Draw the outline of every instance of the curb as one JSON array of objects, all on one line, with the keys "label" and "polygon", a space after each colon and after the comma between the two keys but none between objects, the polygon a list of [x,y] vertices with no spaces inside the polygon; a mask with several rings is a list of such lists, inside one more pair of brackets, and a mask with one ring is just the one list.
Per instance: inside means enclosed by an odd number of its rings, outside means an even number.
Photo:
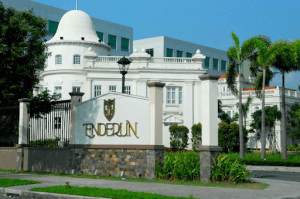
[{"label": "curb", "polygon": [[63,194],[51,193],[43,192],[27,191],[19,190],[8,188],[0,188],[0,193],[1,195],[6,194],[13,195],[19,197],[19,196],[27,198],[42,199],[71,199],[69,198],[76,199],[108,199],[110,198],[105,198],[81,196],[75,195]]}]

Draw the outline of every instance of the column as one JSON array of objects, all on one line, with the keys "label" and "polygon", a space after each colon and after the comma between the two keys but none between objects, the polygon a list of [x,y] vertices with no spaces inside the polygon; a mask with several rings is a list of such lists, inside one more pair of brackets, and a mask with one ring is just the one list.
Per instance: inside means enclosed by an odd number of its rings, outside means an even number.
[{"label": "column", "polygon": [[163,88],[165,85],[164,83],[154,82],[146,84],[149,88],[149,133],[150,131],[149,137],[150,135],[149,144],[152,145],[163,145],[162,126],[162,112],[163,108],[162,104]]},{"label": "column", "polygon": [[137,80],[132,80],[132,86],[131,91],[132,89],[132,95],[137,95]]},{"label": "column", "polygon": [[210,182],[209,178],[211,174],[212,169],[211,167],[214,163],[211,158],[216,158],[222,150],[222,148],[218,146],[218,89],[217,87],[218,83],[219,75],[206,74],[199,77],[201,81],[201,101],[202,133],[202,145],[203,146],[199,147],[200,153],[200,181],[204,183]]},{"label": "column", "polygon": [[92,84],[93,86],[93,80],[92,79],[88,79],[88,91],[87,89],[89,98],[90,99],[94,98],[93,97],[93,89]]},{"label": "column", "polygon": [[81,92],[72,92],[68,94],[71,96],[71,114],[70,131],[70,144],[73,145],[75,144],[76,126],[76,119],[77,105],[81,103],[82,101],[82,96],[85,94]]},{"label": "column", "polygon": [[194,124],[196,124],[200,122],[201,122],[201,106],[200,108],[201,102],[201,82],[199,81],[200,82],[195,82],[194,89],[194,107],[193,107],[195,112],[194,115]]},{"label": "column", "polygon": [[28,144],[28,140],[27,138],[29,130],[30,109],[30,104],[31,100],[29,99],[24,98],[17,100],[20,102],[19,119],[19,139],[18,144],[21,146],[27,145]]},{"label": "column", "polygon": [[137,95],[146,97],[146,93],[147,91],[146,88],[147,90],[147,85],[146,84],[147,80],[139,80],[138,83],[138,91]]},{"label": "column", "polygon": [[185,82],[185,89],[183,90],[185,98],[183,103],[185,107],[185,111],[184,112],[185,114],[184,119],[185,117],[184,121],[185,127],[186,125],[189,130],[189,134],[188,135],[189,139],[188,142],[190,147],[192,143],[191,139],[192,137],[191,128],[194,123],[194,108],[193,104],[194,100],[194,91],[193,86],[194,82],[190,81],[191,82]]}]

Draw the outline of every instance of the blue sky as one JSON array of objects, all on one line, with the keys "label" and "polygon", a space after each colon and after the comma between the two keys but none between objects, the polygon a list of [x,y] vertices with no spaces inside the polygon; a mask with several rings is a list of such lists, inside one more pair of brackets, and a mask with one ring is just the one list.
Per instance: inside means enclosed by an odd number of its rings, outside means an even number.
[{"label": "blue sky", "polygon": [[[232,30],[239,38],[241,43],[251,37],[258,35],[265,35],[270,37],[273,43],[277,40],[294,40],[300,37],[300,0],[287,0],[283,1],[275,0],[173,0],[111,0],[107,1],[99,0],[78,0],[78,9],[84,11],[93,17],[112,22],[133,27],[133,40],[159,36],[166,36],[203,45],[223,50],[227,50],[233,43],[231,36]],[[66,10],[72,10],[76,8],[76,0],[31,0]],[[286,88],[297,89],[300,82],[300,72],[294,72],[286,75]],[[276,75],[270,85],[277,86],[282,86],[281,75]]]}]

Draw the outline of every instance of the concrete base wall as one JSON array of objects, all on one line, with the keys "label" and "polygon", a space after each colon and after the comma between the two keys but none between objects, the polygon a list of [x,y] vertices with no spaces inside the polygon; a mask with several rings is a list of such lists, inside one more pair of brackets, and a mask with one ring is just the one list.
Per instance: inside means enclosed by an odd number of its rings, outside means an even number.
[{"label": "concrete base wall", "polygon": [[13,147],[0,147],[0,169],[13,170],[17,169],[17,148]]},{"label": "concrete base wall", "polygon": [[112,176],[120,177],[122,171],[124,171],[126,177],[132,177],[130,178],[138,177],[140,173],[142,178],[153,179],[155,178],[155,166],[159,160],[162,164],[164,161],[164,152],[165,148],[161,146],[135,145],[137,146],[127,145],[106,145],[108,146],[100,145],[74,145],[67,148],[44,148],[24,147],[24,160],[23,167],[25,171],[40,171],[60,173],[71,173],[73,168],[75,169],[77,173],[81,171],[85,174],[93,175],[97,169],[101,176],[111,175]]}]

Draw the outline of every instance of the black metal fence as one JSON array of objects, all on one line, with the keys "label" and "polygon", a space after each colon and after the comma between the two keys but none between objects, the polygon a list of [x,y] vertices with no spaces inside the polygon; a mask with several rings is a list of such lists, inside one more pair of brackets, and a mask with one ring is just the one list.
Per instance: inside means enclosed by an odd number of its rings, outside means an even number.
[{"label": "black metal fence", "polygon": [[29,146],[34,147],[57,147],[61,145],[65,146],[69,144],[70,139],[70,135],[71,109],[70,100],[66,100],[62,101],[58,101],[54,103],[51,107],[51,111],[49,113],[45,114],[40,117],[31,117],[30,120],[29,125],[28,140]]},{"label": "black metal fence", "polygon": [[19,121],[19,106],[16,106],[12,107],[0,107],[0,147],[14,147],[15,144],[18,144]]}]

